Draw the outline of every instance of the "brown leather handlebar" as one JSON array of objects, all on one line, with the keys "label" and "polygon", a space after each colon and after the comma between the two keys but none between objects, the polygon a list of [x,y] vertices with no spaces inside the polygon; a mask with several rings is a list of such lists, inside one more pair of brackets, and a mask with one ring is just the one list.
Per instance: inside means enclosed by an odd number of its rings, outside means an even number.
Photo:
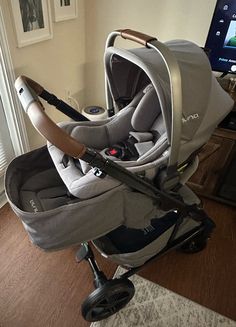
[{"label": "brown leather handlebar", "polygon": [[152,41],[157,40],[156,38],[140,32],[129,29],[121,29],[116,31],[121,33],[120,34],[122,38],[130,40],[138,43],[147,47],[147,43]]},{"label": "brown leather handlebar", "polygon": [[39,100],[36,95],[32,95],[32,101],[30,97],[28,102],[23,99],[25,93],[27,99],[28,94],[33,94],[29,87],[30,86],[36,93],[40,94],[43,89],[39,84],[25,76],[21,76],[16,79],[15,85],[19,98],[33,125],[39,132],[43,136],[50,142],[66,154],[72,157],[76,158],[80,158],[85,154],[86,150],[86,146],[73,138],[62,129],[58,126],[48,117],[42,104]]},{"label": "brown leather handlebar", "polygon": [[21,76],[22,80],[24,80],[26,84],[27,84],[34,90],[37,95],[40,95],[44,90],[44,88],[39,84],[33,80],[25,76]]}]

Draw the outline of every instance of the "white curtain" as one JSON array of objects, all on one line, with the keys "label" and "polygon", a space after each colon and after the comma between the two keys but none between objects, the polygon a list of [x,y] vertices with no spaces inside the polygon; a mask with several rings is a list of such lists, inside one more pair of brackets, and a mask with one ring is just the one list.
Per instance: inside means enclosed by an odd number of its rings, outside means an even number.
[{"label": "white curtain", "polygon": [[0,207],[5,203],[6,199],[4,189],[4,177],[7,166],[14,157],[22,154],[28,151],[29,147],[27,135],[25,127],[23,114],[14,87],[15,76],[14,75],[14,68],[12,63],[10,50],[7,38],[2,9],[0,3]]},{"label": "white curtain", "polygon": [[7,166],[9,163],[14,157],[14,152],[11,140],[10,133],[8,128],[7,121],[4,111],[1,95],[0,96],[0,195],[3,193],[4,189],[4,176]]}]

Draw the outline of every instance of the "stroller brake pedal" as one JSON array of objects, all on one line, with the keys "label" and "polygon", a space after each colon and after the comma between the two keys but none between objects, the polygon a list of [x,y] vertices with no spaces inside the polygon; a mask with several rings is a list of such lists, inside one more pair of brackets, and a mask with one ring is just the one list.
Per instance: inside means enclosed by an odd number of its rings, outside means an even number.
[{"label": "stroller brake pedal", "polygon": [[99,267],[96,262],[94,256],[92,249],[87,242],[83,243],[82,243],[80,248],[79,249],[76,254],[76,259],[77,263],[79,263],[83,260],[85,259],[89,264],[94,276],[94,284],[95,288],[98,288],[103,285],[107,282],[107,279],[105,275],[99,268]]},{"label": "stroller brake pedal", "polygon": [[80,248],[79,249],[76,254],[76,259],[77,263],[79,263],[83,260],[94,259],[94,255],[92,250],[88,243],[82,243]]}]

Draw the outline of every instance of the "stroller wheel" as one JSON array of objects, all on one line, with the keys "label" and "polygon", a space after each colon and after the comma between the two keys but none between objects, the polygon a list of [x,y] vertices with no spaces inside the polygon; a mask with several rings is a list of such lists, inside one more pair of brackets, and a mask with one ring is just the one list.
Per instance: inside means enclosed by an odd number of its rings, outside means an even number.
[{"label": "stroller wheel", "polygon": [[184,253],[188,253],[191,254],[199,252],[205,249],[207,245],[208,238],[204,237],[200,235],[198,236],[197,236],[191,240],[185,243],[181,246],[180,251]]},{"label": "stroller wheel", "polygon": [[133,296],[135,291],[133,283],[127,279],[121,280],[115,279],[108,281],[103,285],[93,291],[87,298],[83,303],[81,308],[83,317],[86,320],[92,322],[101,320],[109,317],[117,312],[121,309],[131,300]]}]

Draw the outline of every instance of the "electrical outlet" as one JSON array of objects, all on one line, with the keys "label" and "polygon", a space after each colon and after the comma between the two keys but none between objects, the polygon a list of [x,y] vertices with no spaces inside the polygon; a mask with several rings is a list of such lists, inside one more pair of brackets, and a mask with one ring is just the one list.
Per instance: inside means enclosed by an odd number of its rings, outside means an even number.
[{"label": "electrical outlet", "polygon": [[65,89],[65,102],[72,107],[78,110],[80,110],[80,106],[78,101],[76,99],[72,94],[70,90],[69,89]]},{"label": "electrical outlet", "polygon": [[65,89],[65,101],[69,103],[70,103],[71,91],[69,89]]}]

